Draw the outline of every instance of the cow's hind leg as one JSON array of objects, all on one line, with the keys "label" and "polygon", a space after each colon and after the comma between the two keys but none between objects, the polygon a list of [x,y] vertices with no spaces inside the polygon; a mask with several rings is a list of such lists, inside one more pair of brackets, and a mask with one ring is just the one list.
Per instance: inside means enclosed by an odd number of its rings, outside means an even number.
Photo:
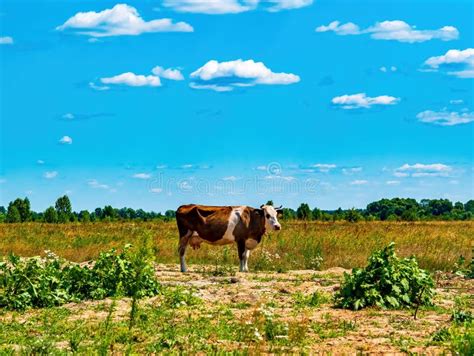
[{"label": "cow's hind leg", "polygon": [[179,254],[180,258],[180,268],[181,272],[186,272],[187,270],[185,259],[185,255],[187,246],[189,242],[189,240],[192,235],[192,231],[188,231],[183,234],[185,235],[181,235],[181,230],[180,233],[180,237],[178,249]]}]

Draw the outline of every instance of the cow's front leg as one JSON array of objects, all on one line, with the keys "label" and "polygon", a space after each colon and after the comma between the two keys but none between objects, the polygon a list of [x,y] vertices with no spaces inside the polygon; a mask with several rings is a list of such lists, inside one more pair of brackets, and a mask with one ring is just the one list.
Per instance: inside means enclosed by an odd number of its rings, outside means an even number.
[{"label": "cow's front leg", "polygon": [[244,265],[243,270],[244,272],[248,272],[249,271],[248,266],[248,261],[250,254],[250,250],[246,249],[245,248],[244,255]]},{"label": "cow's front leg", "polygon": [[[244,272],[246,271],[245,268],[246,265],[245,260],[245,252],[246,254],[245,242],[243,241],[238,241],[237,245],[240,264],[239,269],[240,272]],[[248,272],[248,269],[247,270]]]}]

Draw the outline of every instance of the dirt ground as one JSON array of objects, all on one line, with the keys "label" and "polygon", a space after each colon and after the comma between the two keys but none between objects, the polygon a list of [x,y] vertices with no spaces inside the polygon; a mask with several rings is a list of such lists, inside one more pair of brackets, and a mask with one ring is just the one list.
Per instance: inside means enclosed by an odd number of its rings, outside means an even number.
[{"label": "dirt ground", "polygon": [[[273,313],[280,320],[308,325],[320,322],[324,329],[321,333],[311,331],[305,336],[316,341],[303,348],[306,351],[338,354],[342,353],[367,352],[378,354],[394,354],[403,353],[407,351],[426,354],[440,354],[446,352],[446,347],[428,345],[434,332],[450,325],[451,314],[457,297],[467,298],[472,309],[474,291],[474,281],[462,278],[452,274],[442,273],[436,275],[437,283],[435,302],[435,307],[420,310],[415,321],[412,310],[391,311],[369,308],[359,311],[353,311],[333,308],[332,302],[323,303],[317,307],[297,307],[294,296],[298,293],[308,295],[316,291],[332,296],[339,287],[344,272],[351,272],[342,268],[333,268],[323,271],[300,270],[283,273],[237,273],[233,276],[212,276],[214,267],[190,266],[190,272],[184,274],[179,272],[177,266],[169,265],[158,265],[157,270],[158,279],[166,285],[193,287],[200,298],[210,307],[221,304],[230,306],[240,303],[248,304],[248,308],[232,310],[237,318],[250,319],[255,310],[270,305]],[[338,325],[345,321],[354,326],[346,332],[338,332]]]}]

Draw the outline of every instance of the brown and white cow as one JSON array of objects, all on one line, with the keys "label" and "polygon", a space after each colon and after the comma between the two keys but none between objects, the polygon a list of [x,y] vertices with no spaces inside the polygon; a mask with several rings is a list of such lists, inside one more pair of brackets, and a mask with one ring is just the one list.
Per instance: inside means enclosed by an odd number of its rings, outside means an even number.
[{"label": "brown and white cow", "polygon": [[176,213],[176,218],[180,237],[179,246],[180,263],[182,272],[186,272],[185,254],[188,243],[195,249],[200,247],[201,243],[204,242],[214,245],[237,244],[241,272],[248,272],[248,259],[251,251],[258,245],[266,231],[280,230],[281,226],[277,218],[277,214],[283,209],[274,207],[270,205],[263,205],[259,208],[254,208],[246,206],[207,206],[190,204],[179,207]]}]

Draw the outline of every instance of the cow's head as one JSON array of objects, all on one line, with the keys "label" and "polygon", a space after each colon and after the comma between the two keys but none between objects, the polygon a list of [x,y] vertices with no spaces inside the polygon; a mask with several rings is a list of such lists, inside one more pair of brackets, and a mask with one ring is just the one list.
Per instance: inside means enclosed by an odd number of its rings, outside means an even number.
[{"label": "cow's head", "polygon": [[270,205],[262,205],[260,208],[262,212],[265,219],[265,227],[267,231],[280,230],[281,230],[281,226],[279,222],[278,223],[277,215],[282,211],[282,207],[276,208]]}]

